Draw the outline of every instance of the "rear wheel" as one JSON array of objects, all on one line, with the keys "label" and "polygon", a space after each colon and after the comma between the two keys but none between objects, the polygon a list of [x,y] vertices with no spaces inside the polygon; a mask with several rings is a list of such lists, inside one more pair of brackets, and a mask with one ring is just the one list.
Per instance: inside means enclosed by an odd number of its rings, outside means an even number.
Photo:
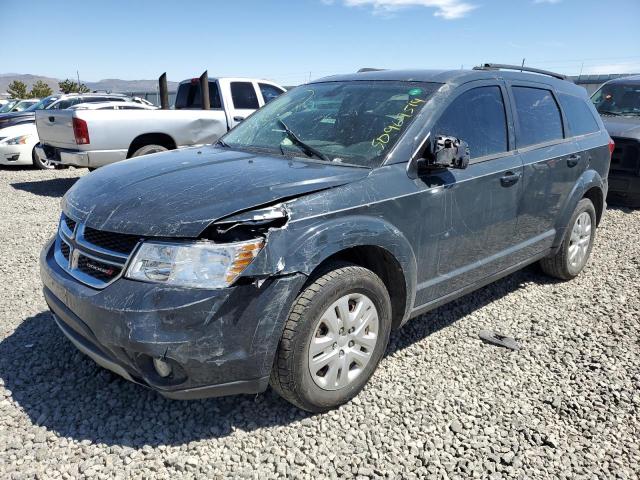
[{"label": "rear wheel", "polygon": [[35,146],[32,151],[32,162],[34,167],[38,169],[44,170],[48,170],[56,168],[54,167],[56,166],[47,159],[41,160],[36,153]]},{"label": "rear wheel", "polygon": [[136,157],[154,153],[158,153],[163,152],[169,150],[165,147],[160,145],[152,144],[151,145],[147,145],[140,148],[135,151],[132,155],[132,157]]},{"label": "rear wheel", "polygon": [[293,306],[285,327],[277,352],[271,378],[271,386],[286,400],[307,411],[322,412],[338,406],[348,401],[360,392],[376,368],[386,348],[391,326],[391,305],[387,289],[379,277],[369,270],[358,266],[343,263],[334,265],[301,292]]},{"label": "rear wheel", "polygon": [[552,256],[541,260],[540,264],[544,272],[551,276],[564,280],[574,279],[583,269],[589,258],[595,237],[596,221],[596,212],[591,200],[584,198],[578,204],[572,216],[564,238],[559,250]]}]

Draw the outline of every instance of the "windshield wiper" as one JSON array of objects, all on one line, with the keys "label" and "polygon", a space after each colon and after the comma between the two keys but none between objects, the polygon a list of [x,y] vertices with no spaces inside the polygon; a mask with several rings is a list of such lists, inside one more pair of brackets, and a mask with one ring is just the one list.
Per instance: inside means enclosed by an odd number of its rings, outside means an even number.
[{"label": "windshield wiper", "polygon": [[227,143],[220,139],[213,145],[216,146],[218,145],[223,147],[224,148],[231,148]]},{"label": "windshield wiper", "polygon": [[600,114],[615,116],[620,116],[623,114],[619,112],[618,112],[603,110],[605,111],[599,111]]},{"label": "windshield wiper", "polygon": [[290,129],[280,118],[277,118],[278,123],[283,127],[288,137],[294,144],[298,146],[306,152],[308,156],[314,156],[321,159],[326,161],[330,161],[329,157],[312,146],[306,143],[302,140],[293,132]]}]

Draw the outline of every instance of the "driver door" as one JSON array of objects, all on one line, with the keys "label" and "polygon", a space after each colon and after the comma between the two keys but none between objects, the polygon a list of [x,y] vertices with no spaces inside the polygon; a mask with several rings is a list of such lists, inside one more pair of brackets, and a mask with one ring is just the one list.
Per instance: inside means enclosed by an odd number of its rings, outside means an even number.
[{"label": "driver door", "polygon": [[447,106],[432,130],[430,134],[453,136],[468,143],[471,157],[468,168],[461,170],[452,168],[433,173],[430,181],[442,184],[447,192],[445,202],[445,228],[438,242],[438,252],[435,270],[430,278],[425,278],[418,286],[416,305],[423,305],[464,288],[509,267],[516,262],[514,252],[515,243],[514,238],[519,204],[522,193],[522,162],[514,148],[513,131],[507,93],[503,84],[496,81],[470,82]]}]

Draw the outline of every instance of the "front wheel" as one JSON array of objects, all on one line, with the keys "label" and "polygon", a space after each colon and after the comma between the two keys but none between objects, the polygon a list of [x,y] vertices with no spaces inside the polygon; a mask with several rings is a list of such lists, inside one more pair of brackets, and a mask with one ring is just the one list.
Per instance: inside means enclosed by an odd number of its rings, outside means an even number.
[{"label": "front wheel", "polygon": [[277,351],[270,384],[284,398],[302,409],[313,412],[323,412],[347,402],[361,391],[375,370],[386,348],[391,327],[391,304],[388,292],[382,280],[370,270],[357,266],[343,263],[334,265],[305,288],[296,299],[289,316]]},{"label": "front wheel", "polygon": [[596,222],[596,213],[592,201],[584,197],[578,204],[570,220],[569,225],[562,243],[558,251],[552,256],[541,260],[540,264],[543,271],[549,275],[564,280],[570,280],[576,277],[584,268],[590,255],[595,238]]}]

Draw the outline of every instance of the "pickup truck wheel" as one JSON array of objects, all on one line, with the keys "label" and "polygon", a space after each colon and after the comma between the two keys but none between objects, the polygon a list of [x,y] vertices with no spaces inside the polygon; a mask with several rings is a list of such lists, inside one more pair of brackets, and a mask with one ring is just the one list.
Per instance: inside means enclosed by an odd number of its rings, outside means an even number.
[{"label": "pickup truck wheel", "polygon": [[549,275],[564,280],[571,280],[579,274],[587,263],[595,239],[596,221],[596,212],[591,200],[584,198],[578,204],[571,218],[560,248],[553,256],[542,259],[540,263],[542,270]]},{"label": "pickup truck wheel", "polygon": [[54,169],[55,165],[50,162],[49,160],[45,159],[45,161],[41,161],[37,155],[34,147],[32,151],[32,162],[34,167],[38,169],[45,170]]},{"label": "pickup truck wheel", "polygon": [[169,150],[165,147],[160,145],[152,144],[151,145],[147,145],[140,148],[135,151],[132,155],[132,157],[136,157],[154,153],[158,153],[163,152]]},{"label": "pickup truck wheel", "polygon": [[313,412],[323,412],[347,402],[361,391],[375,370],[386,348],[391,327],[391,304],[388,292],[382,280],[370,270],[347,263],[338,263],[328,268],[303,290],[297,298],[288,317],[276,355],[270,382],[272,386],[284,399],[305,410]]}]

